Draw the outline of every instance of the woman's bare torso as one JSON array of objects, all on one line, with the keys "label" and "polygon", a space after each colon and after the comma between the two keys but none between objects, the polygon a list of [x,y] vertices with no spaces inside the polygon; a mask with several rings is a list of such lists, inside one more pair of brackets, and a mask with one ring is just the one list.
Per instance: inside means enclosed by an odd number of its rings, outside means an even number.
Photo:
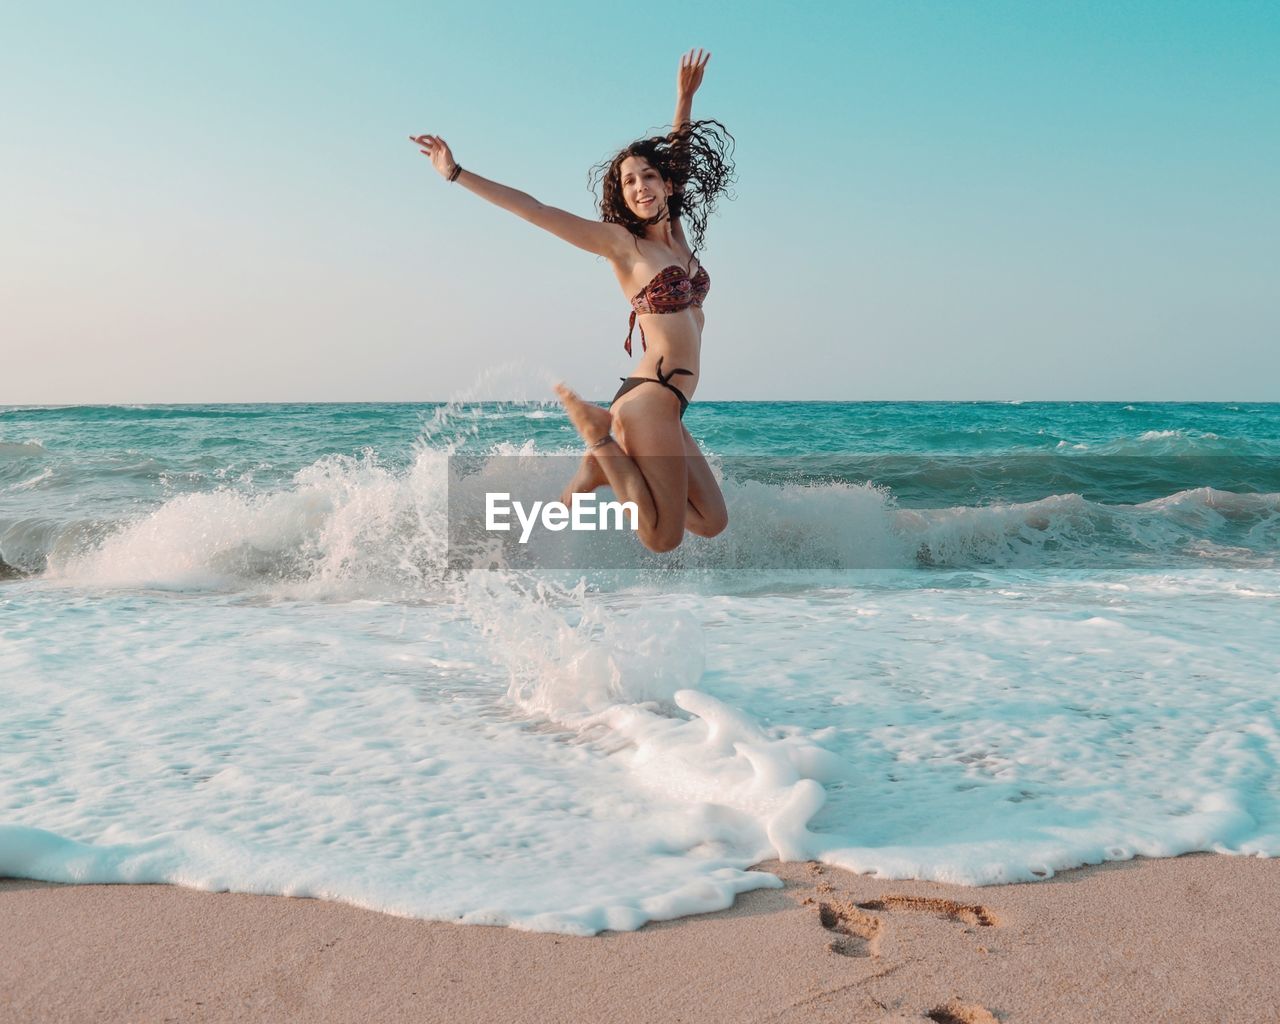
[{"label": "woman's bare torso", "polygon": [[[645,344],[639,361],[630,376],[656,377],[658,361],[662,359],[664,375],[677,367],[689,370],[692,376],[680,375],[671,381],[691,400],[699,380],[701,338],[705,317],[701,307],[692,305],[675,313],[651,313],[637,315],[636,326],[644,331]],[[698,271],[700,264],[685,247],[683,253],[674,248],[663,250],[653,242],[646,241],[643,249],[627,266],[614,261],[612,267],[628,302],[639,293],[663,270],[673,265],[681,266],[692,278]],[[632,391],[618,400],[620,404],[638,392]]]}]

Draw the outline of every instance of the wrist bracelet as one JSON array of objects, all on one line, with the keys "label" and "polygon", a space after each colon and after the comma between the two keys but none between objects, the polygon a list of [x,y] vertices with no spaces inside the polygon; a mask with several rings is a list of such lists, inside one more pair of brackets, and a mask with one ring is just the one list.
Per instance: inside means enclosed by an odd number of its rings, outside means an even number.
[{"label": "wrist bracelet", "polygon": [[456,162],[455,163],[446,181],[455,182],[462,172],[463,170],[462,166]]}]

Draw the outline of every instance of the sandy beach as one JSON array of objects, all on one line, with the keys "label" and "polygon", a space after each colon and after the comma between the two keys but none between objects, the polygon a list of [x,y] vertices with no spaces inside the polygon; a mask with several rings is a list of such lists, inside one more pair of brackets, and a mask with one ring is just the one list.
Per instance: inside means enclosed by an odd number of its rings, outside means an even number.
[{"label": "sandy beach", "polygon": [[64,886],[17,880],[0,881],[0,1016],[5,1022],[162,1021],[464,1021],[909,1022],[1273,1022],[1279,1019],[1280,862],[1252,858],[1193,855],[1171,860],[1141,860],[1073,870],[1043,882],[982,888],[871,879],[809,863],[760,865],[784,877],[786,888],[747,893],[730,910],[586,938],[402,919],[317,900],[207,893],[166,886]]}]

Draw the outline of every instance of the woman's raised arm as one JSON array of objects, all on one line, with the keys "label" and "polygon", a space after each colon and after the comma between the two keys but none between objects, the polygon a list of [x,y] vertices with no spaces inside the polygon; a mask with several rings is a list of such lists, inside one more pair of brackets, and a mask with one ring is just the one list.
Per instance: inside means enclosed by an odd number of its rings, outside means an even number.
[{"label": "woman's raised arm", "polygon": [[540,202],[528,194],[482,177],[461,167],[455,160],[446,142],[438,136],[423,135],[409,137],[431,161],[436,170],[448,181],[455,181],[469,191],[580,248],[613,260],[622,255],[622,246],[631,236],[621,226],[583,218]]},{"label": "woman's raised arm", "polygon": [[677,74],[677,96],[675,112],[673,119],[673,128],[678,129],[691,118],[693,96],[701,84],[706,66],[711,55],[709,51],[705,52],[699,48],[682,56]]},{"label": "woman's raised arm", "polygon": [[[677,94],[675,112],[673,119],[673,130],[678,130],[691,119],[693,97],[702,82],[705,69],[711,55],[709,51],[694,48],[681,57],[677,75]],[[672,218],[672,229],[681,244],[687,244],[680,217]]]}]

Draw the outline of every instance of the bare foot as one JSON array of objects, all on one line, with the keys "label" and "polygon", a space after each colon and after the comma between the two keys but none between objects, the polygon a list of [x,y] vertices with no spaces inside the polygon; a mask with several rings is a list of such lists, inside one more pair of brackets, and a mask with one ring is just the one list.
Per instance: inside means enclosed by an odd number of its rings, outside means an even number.
[{"label": "bare foot", "polygon": [[589,453],[582,459],[574,476],[560,497],[559,501],[567,506],[571,505],[573,493],[590,493],[607,483],[607,478],[593,454]]},{"label": "bare foot", "polygon": [[611,431],[612,417],[608,410],[584,400],[564,384],[557,384],[556,391],[573,425],[588,446],[598,441]]}]

